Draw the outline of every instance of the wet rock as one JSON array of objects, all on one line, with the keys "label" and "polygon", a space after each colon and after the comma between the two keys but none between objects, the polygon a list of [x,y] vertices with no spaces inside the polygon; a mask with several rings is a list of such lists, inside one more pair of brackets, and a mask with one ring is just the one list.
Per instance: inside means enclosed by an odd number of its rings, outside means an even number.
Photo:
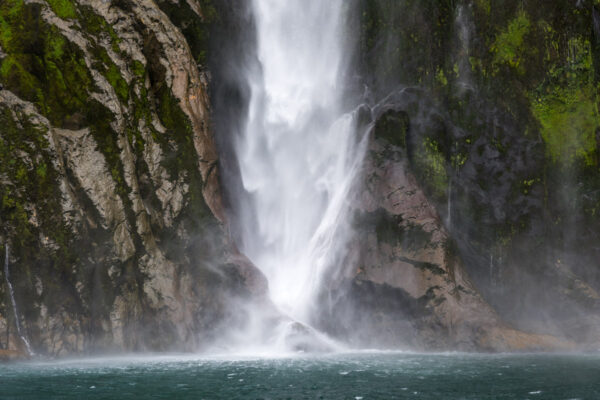
[{"label": "wet rock", "polygon": [[358,345],[389,348],[451,349],[496,351],[562,349],[572,348],[572,343],[552,337],[520,332],[507,326],[488,303],[482,298],[465,271],[460,257],[434,206],[430,202],[408,167],[405,149],[373,136],[369,146],[363,172],[364,186],[355,198],[357,236],[350,246],[354,251],[348,261],[357,268],[346,271],[346,277],[329,287],[322,297],[323,303],[329,298],[329,310],[321,320],[323,328]]},{"label": "wet rock", "polygon": [[23,353],[17,350],[10,350],[0,349],[0,362],[5,361],[10,361],[23,360],[28,358],[26,353]]},{"label": "wet rock", "polygon": [[[182,32],[152,0],[99,1],[95,0],[68,1],[64,9],[56,9],[44,0],[25,3],[20,19],[33,17],[38,25],[37,37],[56,43],[55,53],[43,53],[62,70],[64,86],[43,86],[37,79],[38,71],[26,63],[18,67],[37,77],[27,83],[21,74],[10,80],[0,92],[0,119],[11,128],[2,134],[2,143],[16,149],[13,163],[1,163],[2,195],[12,200],[3,203],[0,243],[13,243],[15,269],[15,289],[33,347],[42,355],[62,356],[104,350],[194,350],[215,339],[214,331],[224,319],[240,311],[230,307],[238,296],[246,302],[266,297],[266,281],[253,265],[234,251],[223,226],[225,222],[218,179],[218,163],[210,117],[206,74],[201,72]],[[16,348],[19,339],[4,333],[15,329],[2,313],[6,306],[4,296],[0,297],[0,348]],[[194,0],[186,1],[196,19],[203,24],[203,6]],[[15,33],[21,40],[10,48],[13,53],[37,38]],[[12,18],[9,29],[22,29]],[[0,57],[12,54],[3,46]],[[57,77],[43,78],[53,82],[62,82]],[[61,63],[79,60],[66,66]]]},{"label": "wet rock", "polygon": [[316,353],[320,354],[334,351],[336,349],[329,343],[328,343],[318,334],[311,328],[298,322],[290,322],[288,327],[287,327],[284,340],[286,348],[293,350],[291,351],[306,353]]}]

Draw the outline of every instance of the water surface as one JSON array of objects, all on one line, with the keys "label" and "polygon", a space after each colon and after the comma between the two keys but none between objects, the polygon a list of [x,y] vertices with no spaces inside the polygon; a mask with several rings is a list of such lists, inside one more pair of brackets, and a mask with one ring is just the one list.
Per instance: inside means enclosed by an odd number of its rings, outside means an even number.
[{"label": "water surface", "polygon": [[600,399],[600,355],[510,355],[359,353],[313,357],[303,356],[277,358],[176,356],[146,357],[132,357],[4,364],[0,366],[0,399],[131,399],[135,398],[162,399],[392,399]]}]

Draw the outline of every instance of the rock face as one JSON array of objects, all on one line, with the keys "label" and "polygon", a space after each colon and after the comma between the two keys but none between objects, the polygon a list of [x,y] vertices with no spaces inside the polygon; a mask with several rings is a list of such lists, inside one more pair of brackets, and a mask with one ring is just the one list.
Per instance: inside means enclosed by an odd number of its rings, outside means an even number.
[{"label": "rock face", "polygon": [[[355,201],[355,226],[358,233],[350,246],[353,252],[349,262],[357,267],[329,288],[327,295],[328,311],[323,319],[325,329],[360,346],[397,348],[479,350],[497,351],[571,348],[573,344],[551,337],[520,332],[507,326],[483,298],[468,277],[454,243],[434,207],[427,198],[409,167],[406,147],[395,145],[376,135],[383,128],[377,125],[372,133],[364,165],[363,182]],[[380,119],[380,124],[395,122],[399,139],[406,135],[408,119],[405,113],[389,111],[386,119]]]},{"label": "rock face", "polygon": [[[176,4],[146,0],[102,1],[87,0],[59,2],[10,0],[0,4],[1,44],[0,137],[0,196],[1,200],[0,247],[10,243],[10,274],[20,312],[21,323],[36,353],[53,356],[102,350],[193,350],[209,344],[220,324],[236,317],[229,300],[265,297],[266,285],[260,273],[236,251],[226,236],[205,74],[198,64],[203,61],[201,42],[210,8],[193,0]],[[25,349],[14,328],[14,317],[4,281],[0,288],[0,348],[6,356]],[[194,36],[189,43],[183,32]]]},{"label": "rock face", "polygon": [[[445,236],[429,225],[406,236],[428,238],[450,236],[453,251],[470,277],[470,282],[506,323],[528,332],[549,333],[595,349],[600,338],[599,267],[600,215],[599,142],[600,122],[598,95],[600,63],[597,1],[549,3],[510,1],[501,2],[464,0],[451,2],[401,0],[394,2],[367,0],[359,2],[361,77],[370,89],[366,101],[379,106],[377,138],[404,150],[404,170],[415,179],[446,231]],[[387,149],[375,152],[376,165],[386,166],[396,152]],[[392,211],[393,219],[404,228],[396,232],[382,224],[391,236],[414,230],[404,216],[401,221]],[[390,207],[374,202],[387,213],[377,212],[389,219]]]},{"label": "rock face", "polygon": [[[355,345],[425,349],[500,350],[566,349],[576,345],[597,346],[600,341],[600,173],[600,121],[597,96],[600,79],[600,20],[597,1],[538,2],[510,0],[499,5],[489,1],[360,0],[353,18],[359,38],[357,82],[373,109],[374,125],[357,193],[352,199],[355,233],[344,273],[330,277],[321,297],[317,327]],[[282,319],[268,299],[266,279],[234,246],[236,218],[227,207],[228,198],[243,195],[229,135],[214,136],[213,120],[222,132],[237,133],[247,112],[248,90],[239,73],[239,65],[255,65],[253,22],[245,3],[226,0],[0,0],[0,261],[8,261],[18,316],[13,312],[5,274],[0,281],[0,359],[18,358],[27,352],[16,331],[15,317],[37,354],[58,356],[99,351],[196,350],[217,342],[225,328],[243,324],[254,301],[276,322]],[[289,320],[291,346],[306,350],[313,331]]]}]

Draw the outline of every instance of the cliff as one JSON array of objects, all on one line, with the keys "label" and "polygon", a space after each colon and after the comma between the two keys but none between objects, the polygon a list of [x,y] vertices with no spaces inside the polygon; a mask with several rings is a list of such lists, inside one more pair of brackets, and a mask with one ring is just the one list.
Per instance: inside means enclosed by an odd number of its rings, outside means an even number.
[{"label": "cliff", "polygon": [[[316,327],[358,346],[410,347],[419,349],[532,350],[597,346],[600,341],[600,124],[600,3],[596,0],[558,2],[466,0],[356,0],[357,10],[348,23],[359,39],[354,60],[359,67],[347,92],[364,92],[365,121],[373,125],[356,195],[350,199],[355,231],[342,275],[331,276],[320,297]],[[253,21],[245,6],[226,0],[2,0],[0,8],[0,257],[10,272],[0,273],[0,358],[26,353],[26,345],[16,330],[18,325],[36,353],[54,356],[102,351],[199,350],[212,344],[233,326],[244,326],[249,302],[268,309],[267,283],[261,273],[235,249],[237,218],[229,204],[242,193],[231,141],[248,110],[248,89],[235,65],[254,57]],[[12,299],[18,306],[16,322]]]},{"label": "cliff", "polygon": [[[374,160],[385,168],[396,156],[404,166],[393,179],[415,181],[453,244],[445,246],[460,260],[469,279],[485,301],[495,309],[502,320],[523,331],[554,334],[584,346],[596,346],[600,342],[599,263],[600,218],[598,213],[600,202],[600,105],[598,98],[600,83],[600,4],[596,1],[537,2],[533,1],[362,1],[357,21],[361,27],[359,56],[363,81],[370,88],[371,103],[379,104],[375,134],[380,144]],[[407,218],[389,217],[389,205],[375,219],[388,238],[407,230]],[[432,231],[419,222],[427,233],[415,236],[427,239]]]},{"label": "cliff", "polygon": [[[209,343],[222,322],[233,316],[224,299],[244,298],[263,290],[258,283],[247,285],[248,279],[261,279],[236,252],[225,232],[205,70],[206,26],[212,7],[193,0],[177,4],[149,1],[36,1],[8,0],[0,4],[0,80],[4,88],[0,92],[0,180],[0,247],[8,247],[10,276],[22,326],[36,353],[58,355],[104,350],[193,350]],[[17,332],[4,274],[0,290],[0,349],[24,349]]]}]

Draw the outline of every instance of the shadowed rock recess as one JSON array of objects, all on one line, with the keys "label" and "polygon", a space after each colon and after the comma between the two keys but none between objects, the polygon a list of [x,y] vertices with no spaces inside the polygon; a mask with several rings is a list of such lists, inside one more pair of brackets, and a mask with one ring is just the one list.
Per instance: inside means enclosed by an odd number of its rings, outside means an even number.
[{"label": "shadowed rock recess", "polygon": [[[550,2],[511,0],[355,0],[356,12],[350,20],[359,40],[355,60],[359,69],[349,91],[365,89],[365,119],[373,126],[356,193],[350,198],[354,231],[343,271],[329,277],[321,292],[314,327],[356,347],[397,347],[430,350],[546,350],[600,347],[600,3],[596,0]],[[265,276],[235,248],[236,218],[228,205],[239,192],[239,171],[230,155],[232,137],[247,112],[247,91],[227,57],[252,58],[252,21],[244,6],[230,0],[0,0],[0,261],[8,264],[18,315],[13,310],[7,275],[0,280],[0,359],[18,357],[28,352],[16,329],[16,318],[36,354],[58,356],[113,351],[197,351],[208,347],[234,326],[244,327],[246,304],[270,309]],[[238,40],[236,51],[227,41]]]}]

